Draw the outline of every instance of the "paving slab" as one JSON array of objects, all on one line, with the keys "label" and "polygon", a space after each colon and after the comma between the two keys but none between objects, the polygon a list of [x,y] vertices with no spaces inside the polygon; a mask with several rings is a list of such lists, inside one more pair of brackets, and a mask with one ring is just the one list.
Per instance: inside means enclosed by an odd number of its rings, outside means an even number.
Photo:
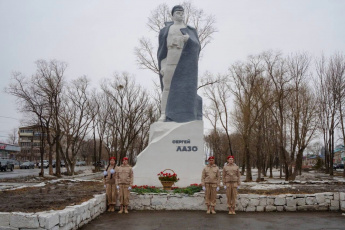
[{"label": "paving slab", "polygon": [[211,215],[201,211],[130,211],[130,214],[107,213],[103,214],[80,229],[84,230],[99,229],[143,230],[162,229],[167,230],[184,229],[188,230],[211,229],[227,230],[234,229],[252,229],[259,230],[263,229],[282,230],[300,229],[307,230],[311,229],[316,230],[321,230],[328,229],[337,230],[344,229],[345,223],[345,218],[341,212],[291,212],[277,213],[273,212],[267,213],[249,213],[239,212],[235,215],[228,215],[227,212],[217,212],[217,214]]}]

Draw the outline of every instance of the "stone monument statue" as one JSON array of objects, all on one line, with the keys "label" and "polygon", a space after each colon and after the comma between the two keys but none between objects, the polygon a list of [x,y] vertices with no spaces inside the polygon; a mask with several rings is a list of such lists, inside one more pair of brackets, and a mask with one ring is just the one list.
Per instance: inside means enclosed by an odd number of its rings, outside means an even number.
[{"label": "stone monument statue", "polygon": [[198,73],[198,62],[200,50],[201,48],[196,29],[186,25],[184,22],[184,10],[182,6],[178,5],[173,7],[172,12],[172,17],[173,21],[164,23],[166,25],[160,32],[159,37],[158,62],[160,73],[160,78],[162,90],[161,111],[161,116],[159,121],[164,121],[187,122],[195,120],[202,120],[202,101],[201,97],[197,95]]},{"label": "stone monument statue", "polygon": [[172,14],[173,22],[165,22],[166,26],[160,31],[159,37],[158,60],[161,84],[162,89],[161,116],[158,122],[153,123],[150,127],[149,136],[149,145],[138,155],[134,171],[134,183],[137,185],[147,185],[160,187],[161,185],[156,174],[166,169],[173,169],[180,179],[174,186],[185,187],[195,183],[200,183],[201,179],[200,175],[204,167],[205,160],[203,136],[202,105],[202,101],[201,97],[197,95],[198,71],[198,62],[200,50],[200,43],[195,29],[184,24],[184,11],[183,7],[178,5],[172,8]]}]

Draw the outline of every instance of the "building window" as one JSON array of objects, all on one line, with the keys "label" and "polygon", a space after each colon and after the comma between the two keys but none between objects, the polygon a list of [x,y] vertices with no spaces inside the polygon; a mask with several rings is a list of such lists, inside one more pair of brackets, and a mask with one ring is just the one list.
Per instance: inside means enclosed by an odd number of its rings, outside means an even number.
[{"label": "building window", "polygon": [[33,133],[33,130],[23,129],[22,130],[21,128],[20,133]]}]

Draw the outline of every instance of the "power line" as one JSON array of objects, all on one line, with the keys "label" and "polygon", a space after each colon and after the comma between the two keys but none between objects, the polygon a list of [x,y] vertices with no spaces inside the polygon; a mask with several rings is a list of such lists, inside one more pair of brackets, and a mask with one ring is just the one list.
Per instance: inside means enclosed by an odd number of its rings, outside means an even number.
[{"label": "power line", "polygon": [[12,117],[0,116],[2,118],[12,119],[20,121],[20,119],[14,118]]}]

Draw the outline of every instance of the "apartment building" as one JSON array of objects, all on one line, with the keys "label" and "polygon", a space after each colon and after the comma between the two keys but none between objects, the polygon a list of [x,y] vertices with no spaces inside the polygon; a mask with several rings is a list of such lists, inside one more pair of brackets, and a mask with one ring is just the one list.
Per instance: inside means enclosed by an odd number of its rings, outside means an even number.
[{"label": "apartment building", "polygon": [[17,159],[22,160],[38,161],[40,158],[41,134],[40,126],[36,125],[31,126],[21,127],[20,126],[18,134],[19,138],[18,145],[19,145],[21,149],[20,154],[19,153]]}]

